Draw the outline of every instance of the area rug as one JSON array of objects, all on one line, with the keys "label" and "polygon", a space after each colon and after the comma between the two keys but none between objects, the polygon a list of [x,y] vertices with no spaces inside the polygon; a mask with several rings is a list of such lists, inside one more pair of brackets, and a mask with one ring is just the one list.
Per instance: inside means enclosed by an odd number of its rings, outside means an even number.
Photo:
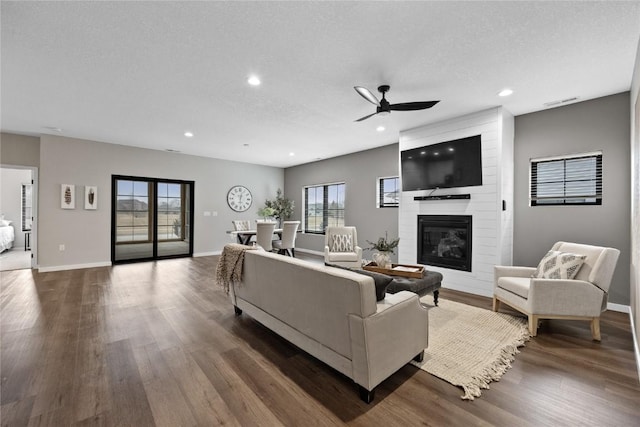
[{"label": "area rug", "polygon": [[[423,362],[411,362],[416,366],[454,385],[462,387],[465,392],[461,399],[472,400],[481,395],[481,389],[489,389],[489,382],[498,381],[509,368],[519,350],[530,337],[526,319],[441,299],[438,306],[429,309],[429,344],[425,352]],[[421,301],[428,306],[432,306],[432,296],[424,296]]]}]

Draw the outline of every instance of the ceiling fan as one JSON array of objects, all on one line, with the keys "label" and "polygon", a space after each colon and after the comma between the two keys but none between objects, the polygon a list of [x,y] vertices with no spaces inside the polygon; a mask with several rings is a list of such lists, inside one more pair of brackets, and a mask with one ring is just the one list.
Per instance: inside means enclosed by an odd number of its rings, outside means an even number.
[{"label": "ceiling fan", "polygon": [[385,93],[390,90],[390,85],[382,85],[378,87],[378,91],[382,94],[382,99],[378,100],[368,89],[360,86],[354,86],[354,89],[364,98],[368,101],[377,106],[375,113],[363,117],[354,121],[358,122],[365,120],[377,114],[389,114],[392,110],[399,111],[409,111],[427,109],[432,107],[441,101],[410,102],[406,103],[390,104],[385,98]]}]

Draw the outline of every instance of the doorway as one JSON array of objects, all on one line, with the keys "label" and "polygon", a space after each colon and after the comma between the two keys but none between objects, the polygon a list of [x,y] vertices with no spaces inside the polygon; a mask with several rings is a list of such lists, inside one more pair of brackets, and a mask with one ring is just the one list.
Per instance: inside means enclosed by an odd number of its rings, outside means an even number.
[{"label": "doorway", "polygon": [[6,165],[2,165],[0,172],[0,271],[35,268],[37,264],[35,252],[37,237],[37,222],[35,217],[37,212],[37,168],[33,167]]},{"label": "doorway", "polygon": [[188,181],[154,178],[112,175],[112,263],[118,263],[193,256],[193,227],[194,181]]}]

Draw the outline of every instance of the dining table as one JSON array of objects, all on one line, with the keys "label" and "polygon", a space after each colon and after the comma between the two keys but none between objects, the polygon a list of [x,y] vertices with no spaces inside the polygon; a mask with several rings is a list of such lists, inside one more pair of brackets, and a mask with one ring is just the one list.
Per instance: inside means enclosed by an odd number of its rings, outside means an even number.
[{"label": "dining table", "polygon": [[[245,245],[249,245],[251,238],[257,234],[256,228],[251,230],[228,230],[227,233],[237,238],[238,243]],[[283,230],[282,228],[275,228],[274,232],[281,240]]]}]

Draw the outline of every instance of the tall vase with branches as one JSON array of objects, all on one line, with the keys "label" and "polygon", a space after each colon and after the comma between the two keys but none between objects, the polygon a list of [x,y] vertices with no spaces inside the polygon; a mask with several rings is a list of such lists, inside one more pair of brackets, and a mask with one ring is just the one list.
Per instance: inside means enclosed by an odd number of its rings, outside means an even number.
[{"label": "tall vase with branches", "polygon": [[266,200],[265,207],[271,208],[274,212],[274,216],[278,221],[281,227],[283,221],[288,219],[293,213],[294,206],[294,202],[292,200],[285,198],[281,189],[278,189],[274,200]]}]

